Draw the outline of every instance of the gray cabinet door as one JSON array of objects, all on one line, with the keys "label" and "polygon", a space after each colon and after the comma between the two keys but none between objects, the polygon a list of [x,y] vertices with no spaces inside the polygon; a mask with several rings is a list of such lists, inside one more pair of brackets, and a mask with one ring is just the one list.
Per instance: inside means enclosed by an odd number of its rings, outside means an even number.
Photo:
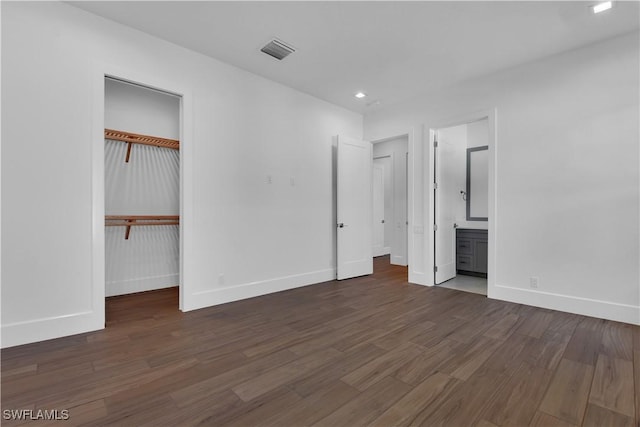
[{"label": "gray cabinet door", "polygon": [[462,272],[476,273],[481,274],[487,274],[488,256],[488,234],[487,230],[469,229],[458,229],[456,236],[456,269]]},{"label": "gray cabinet door", "polygon": [[474,269],[473,271],[486,274],[487,273],[488,257],[488,241],[475,240],[474,251]]}]

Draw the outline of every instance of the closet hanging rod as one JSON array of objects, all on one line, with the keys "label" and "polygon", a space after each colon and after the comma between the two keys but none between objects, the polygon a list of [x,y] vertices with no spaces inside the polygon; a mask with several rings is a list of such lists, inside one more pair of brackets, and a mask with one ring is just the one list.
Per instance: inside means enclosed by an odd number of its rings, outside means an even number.
[{"label": "closet hanging rod", "polygon": [[147,226],[170,225],[179,225],[179,216],[175,215],[105,215],[105,226],[126,226],[125,235],[125,240],[128,240],[132,226]]},{"label": "closet hanging rod", "polygon": [[106,215],[105,218],[107,220],[179,220],[179,215]]},{"label": "closet hanging rod", "polygon": [[178,140],[156,137],[154,136],[137,134],[129,132],[110,129],[105,129],[105,139],[120,141],[128,144],[125,160],[127,164],[130,159],[132,147],[134,143],[139,144],[172,149],[179,150],[180,143]]},{"label": "closet hanging rod", "polygon": [[107,139],[131,143],[135,143],[179,150],[180,144],[179,140],[169,139],[147,135],[137,134],[124,131],[109,129],[105,129],[105,139]]}]

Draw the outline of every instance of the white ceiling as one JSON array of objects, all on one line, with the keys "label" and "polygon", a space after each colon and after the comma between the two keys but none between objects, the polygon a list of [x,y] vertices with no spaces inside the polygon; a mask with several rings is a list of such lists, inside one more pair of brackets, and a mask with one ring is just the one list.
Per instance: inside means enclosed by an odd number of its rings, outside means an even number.
[{"label": "white ceiling", "polygon": [[[354,111],[363,112],[393,104],[443,86],[633,31],[640,29],[640,2],[616,2],[613,9],[597,15],[592,14],[589,7],[593,2],[572,1],[508,2],[400,2],[396,1],[350,2],[226,2],[144,1],[116,2],[87,1],[70,3],[80,8],[226,62]],[[281,62],[260,52],[260,48],[274,36],[292,45],[298,50]],[[370,95],[360,101],[352,95],[361,90]],[[366,105],[379,100],[379,105]]]}]

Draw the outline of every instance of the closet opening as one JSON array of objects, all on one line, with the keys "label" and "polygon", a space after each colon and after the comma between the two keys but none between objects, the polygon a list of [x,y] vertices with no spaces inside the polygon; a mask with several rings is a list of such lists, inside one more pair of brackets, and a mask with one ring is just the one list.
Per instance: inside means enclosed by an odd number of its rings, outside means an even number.
[{"label": "closet opening", "polygon": [[178,311],[180,294],[180,156],[181,96],[133,83],[105,76],[104,112],[105,276],[105,306],[106,326],[122,321],[157,317],[165,313]]},{"label": "closet opening", "polygon": [[433,226],[434,240],[434,284],[442,287],[487,295],[487,287],[489,243],[488,235],[489,221],[489,122],[487,117],[473,122],[437,129],[433,133],[432,150],[434,162],[432,181],[434,222]]},{"label": "closet opening", "polygon": [[373,165],[372,169],[373,205],[373,255],[375,259],[374,268],[385,268],[390,265],[403,266],[408,267],[408,134],[371,142],[373,146]]}]

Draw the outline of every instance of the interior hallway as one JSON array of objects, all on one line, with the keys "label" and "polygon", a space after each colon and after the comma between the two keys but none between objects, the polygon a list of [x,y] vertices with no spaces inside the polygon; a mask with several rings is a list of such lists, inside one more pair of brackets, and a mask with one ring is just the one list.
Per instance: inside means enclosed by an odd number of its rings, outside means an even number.
[{"label": "interior hallway", "polygon": [[388,257],[375,258],[375,275],[338,282],[334,281],[185,313],[178,312],[176,288],[110,299],[107,305],[108,327],[104,330],[2,350],[2,409],[69,409],[73,425],[305,425],[498,425],[635,425],[640,419],[640,327],[499,301],[470,293],[407,284],[407,268],[389,265]]}]

